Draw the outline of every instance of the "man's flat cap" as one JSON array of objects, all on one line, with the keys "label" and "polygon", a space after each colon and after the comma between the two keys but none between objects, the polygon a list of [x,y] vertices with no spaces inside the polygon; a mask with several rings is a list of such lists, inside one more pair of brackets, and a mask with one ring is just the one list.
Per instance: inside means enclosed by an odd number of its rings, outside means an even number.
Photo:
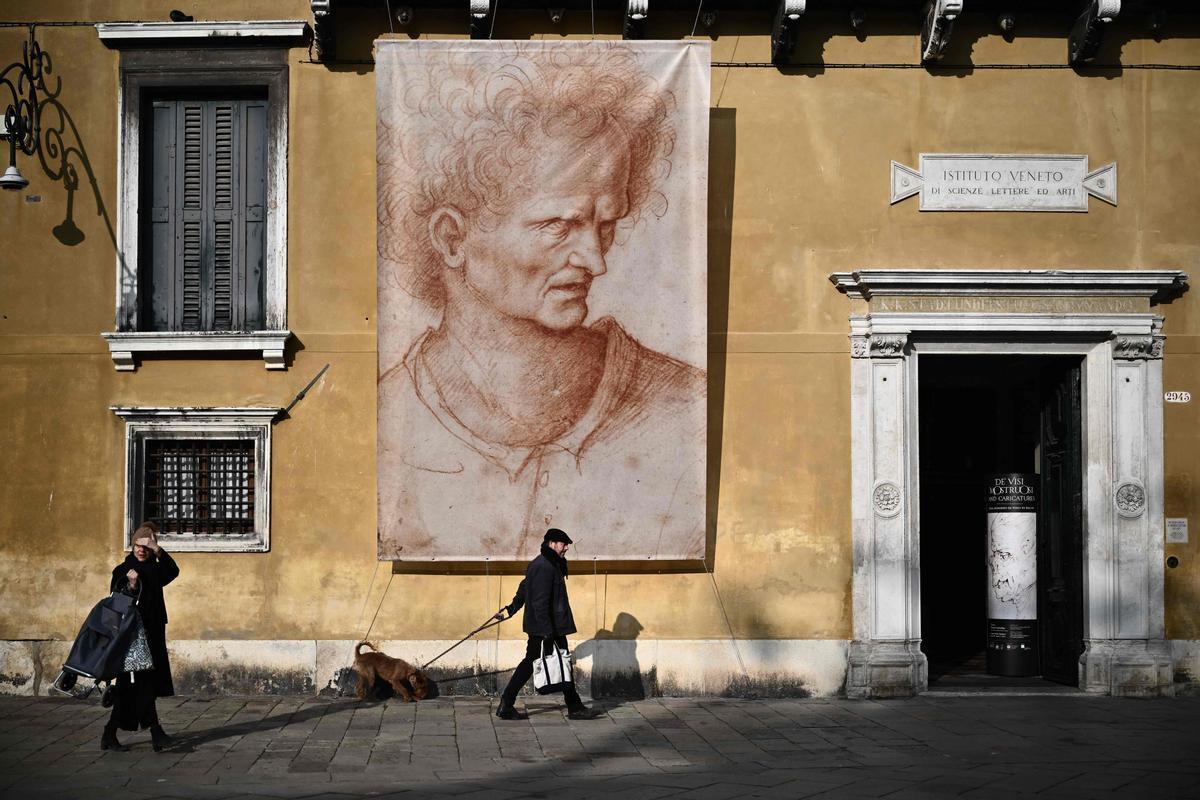
[{"label": "man's flat cap", "polygon": [[573,543],[571,538],[562,530],[555,528],[551,528],[546,531],[544,538],[544,543],[557,541],[569,544]]}]

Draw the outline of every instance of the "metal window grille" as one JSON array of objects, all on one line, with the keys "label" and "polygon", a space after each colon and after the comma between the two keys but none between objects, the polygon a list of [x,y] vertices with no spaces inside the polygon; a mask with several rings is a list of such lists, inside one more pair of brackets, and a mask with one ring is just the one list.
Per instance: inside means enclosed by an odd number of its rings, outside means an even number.
[{"label": "metal window grille", "polygon": [[253,535],[255,526],[255,444],[254,440],[186,439],[147,439],[146,446],[143,503],[143,518],[158,523],[163,534],[195,536]]}]

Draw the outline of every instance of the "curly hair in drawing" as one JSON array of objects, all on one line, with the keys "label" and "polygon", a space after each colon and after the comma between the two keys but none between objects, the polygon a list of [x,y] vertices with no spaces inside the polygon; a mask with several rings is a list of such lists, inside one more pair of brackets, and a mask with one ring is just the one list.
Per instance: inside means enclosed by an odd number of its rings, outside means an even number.
[{"label": "curly hair in drawing", "polygon": [[670,172],[676,135],[671,119],[676,100],[639,65],[639,54],[622,44],[594,42],[577,48],[547,49],[535,43],[515,43],[501,55],[494,49],[472,53],[439,54],[426,60],[423,71],[406,74],[404,83],[379,89],[390,93],[389,101],[378,105],[379,257],[392,284],[437,307],[443,301],[442,260],[430,242],[429,219],[438,208],[452,207],[474,224],[486,224],[487,216],[504,214],[512,189],[521,185],[522,172],[537,160],[541,142],[562,137],[575,142],[581,159],[615,146],[629,149],[628,225],[650,214],[660,217],[666,212],[666,198],[657,188]]}]

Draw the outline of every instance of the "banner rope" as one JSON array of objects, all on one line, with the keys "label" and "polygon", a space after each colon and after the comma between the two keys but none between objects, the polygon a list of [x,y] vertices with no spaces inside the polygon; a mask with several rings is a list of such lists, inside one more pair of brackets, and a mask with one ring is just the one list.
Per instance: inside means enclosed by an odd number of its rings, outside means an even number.
[{"label": "banner rope", "polygon": [[690,35],[693,37],[696,35],[696,31],[700,17],[701,11],[703,4],[703,0],[700,0],[698,4],[697,10],[692,30]]},{"label": "banner rope", "polygon": [[729,619],[724,602],[720,593],[714,576],[705,559],[701,558],[700,561],[704,567],[710,579],[713,590],[716,597],[727,627],[729,634],[729,640],[733,649],[740,668],[747,681],[750,679]]},{"label": "banner rope", "polygon": [[392,580],[395,575],[394,571],[390,572],[388,582],[377,606],[376,610],[366,634],[363,638],[363,641],[369,640],[371,632],[376,621],[390,587]]},{"label": "banner rope", "polygon": [[365,616],[365,610],[366,606],[369,601],[374,585],[376,581],[379,567],[383,562],[376,560],[376,567],[374,571],[368,588],[368,592],[364,595],[364,599],[356,625],[361,629],[361,621]]}]

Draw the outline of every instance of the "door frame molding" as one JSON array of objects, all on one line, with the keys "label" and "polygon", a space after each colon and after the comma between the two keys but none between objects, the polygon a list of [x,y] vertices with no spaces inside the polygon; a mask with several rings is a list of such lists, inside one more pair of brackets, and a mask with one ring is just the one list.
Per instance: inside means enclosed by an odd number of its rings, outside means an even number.
[{"label": "door frame molding", "polygon": [[1160,695],[1172,693],[1172,656],[1164,637],[1163,558],[1162,316],[1151,312],[1152,305],[1169,301],[1187,289],[1187,276],[1179,271],[881,270],[831,274],[830,280],[857,303],[850,320],[851,360],[851,434],[854,640],[850,643],[846,691],[850,697],[908,696],[928,689],[927,662],[921,648],[919,510],[918,362],[921,355],[964,354],[1078,355],[1082,356],[1084,652],[1080,659],[1080,687],[1088,692],[1118,695]]}]

